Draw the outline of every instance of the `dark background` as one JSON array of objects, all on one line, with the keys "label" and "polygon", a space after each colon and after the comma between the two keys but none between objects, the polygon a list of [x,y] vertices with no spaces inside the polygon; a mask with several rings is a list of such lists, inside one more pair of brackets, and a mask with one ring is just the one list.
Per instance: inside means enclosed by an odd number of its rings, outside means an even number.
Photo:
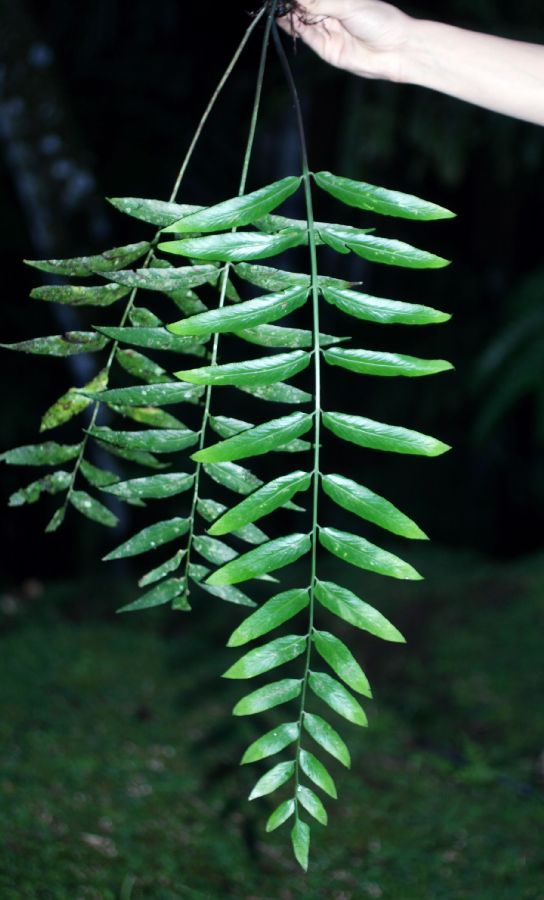
[{"label": "dark background", "polygon": [[[421,195],[458,212],[455,221],[420,226],[384,219],[379,233],[408,240],[454,260],[451,268],[430,274],[382,269],[324,252],[321,256],[323,271],[362,281],[368,293],[425,303],[454,313],[452,322],[439,328],[373,331],[325,310],[323,330],[338,333],[348,327],[368,347],[452,359],[457,371],[422,381],[364,380],[348,394],[344,378],[331,377],[326,386],[325,404],[433,434],[453,445],[453,453],[433,461],[365,456],[365,483],[394,500],[430,533],[435,547],[411,553],[429,577],[428,587],[401,596],[414,605],[400,614],[414,643],[412,660],[402,672],[379,657],[374,665],[379,676],[393,681],[383,698],[393,720],[378,727],[377,766],[388,756],[388,733],[415,724],[408,751],[431,747],[445,764],[468,772],[482,794],[450,798],[464,810],[478,808],[486,791],[508,770],[518,786],[497,798],[497,809],[519,821],[516,803],[525,790],[532,798],[542,785],[536,761],[542,748],[542,724],[530,703],[542,672],[540,647],[544,487],[544,271],[541,214],[544,203],[544,130],[413,87],[362,81],[329,67],[286,39],[304,107],[312,167]],[[72,256],[147,238],[149,229],[117,213],[102,199],[107,196],[168,197],[177,169],[208,98],[248,23],[248,3],[124,2],[98,0],[84,7],[61,1],[11,4],[0,0],[0,195],[0,259],[3,288],[1,340],[7,343],[92,322],[27,298],[40,277],[21,263],[23,257]],[[96,569],[112,538],[73,514],[57,536],[42,535],[54,507],[51,501],[7,511],[8,494],[32,479],[33,472],[2,467],[0,538],[6,638],[31,631],[30,643],[15,646],[8,682],[29,671],[62,622],[77,623],[83,648],[100,642],[94,621],[107,623],[134,574],[121,568],[114,583]],[[236,193],[260,43],[255,35],[218,104],[183,184],[181,202],[207,204]],[[35,442],[41,414],[64,391],[91,378],[96,360],[52,360],[2,352],[2,449]],[[249,187],[253,188],[298,170],[299,158],[291,102],[272,52]],[[542,15],[534,1],[450,0],[440,5],[440,17],[459,26],[544,43]],[[266,896],[244,887],[250,866],[259,891],[254,834],[242,810],[233,821],[244,850],[233,885],[212,880],[206,855],[184,894],[173,874],[169,888],[146,887],[141,896]],[[485,896],[477,846],[457,895],[442,872],[431,878],[425,839],[407,870],[420,872],[413,897]],[[213,721],[214,648],[225,636],[216,614],[203,639],[188,629],[193,654],[210,655],[210,666],[200,679],[208,721]],[[481,662],[497,698],[508,688],[514,694],[494,707],[481,683],[456,683],[464,660],[472,674]],[[486,810],[476,832],[490,834],[491,857],[504,851],[510,818],[498,836],[491,827],[496,808]],[[525,886],[508,873],[494,897],[538,897],[535,880]],[[96,874],[73,884],[90,884],[88,896],[116,896],[122,873],[102,882]],[[318,217],[360,224],[368,222],[319,197]],[[152,614],[148,618],[170,653],[180,627]],[[351,887],[335,882],[334,897],[378,896],[368,878]],[[53,679],[60,694],[81,676],[62,667]],[[399,834],[391,837],[392,854],[415,821],[399,814]],[[118,625],[111,653],[131,668]],[[343,447],[344,468],[358,478],[359,456]],[[447,789],[431,766],[425,797]],[[406,4],[406,12],[433,17],[435,3]],[[135,721],[155,720],[150,699],[135,708]],[[320,888],[295,887],[285,897],[321,897]],[[432,834],[441,813],[424,808],[420,815]],[[507,734],[525,730],[526,745],[510,747]],[[144,653],[132,622],[127,631],[136,654]],[[249,415],[233,391],[232,416]],[[399,808],[418,809],[418,799],[398,797]],[[61,878],[51,897],[73,896]],[[28,701],[32,723],[36,698],[12,701],[19,711]],[[285,265],[306,266],[305,254],[297,252]],[[288,214],[304,216],[301,200],[293,200]],[[403,874],[386,895],[400,899]],[[448,645],[434,642],[449,629],[456,635]],[[382,601],[393,616],[396,602],[393,592]],[[25,897],[40,896],[30,875]],[[51,722],[63,729],[62,711],[52,711]],[[496,766],[491,748],[508,746]],[[515,603],[528,595],[526,616]],[[518,838],[523,849],[532,828]],[[28,855],[36,848],[20,840]],[[405,746],[390,751],[404,758]]]},{"label": "dark background", "polygon": [[[544,521],[542,343],[540,291],[543,281],[539,212],[543,198],[544,135],[539,127],[511,120],[414,87],[364,82],[324,65],[302,47],[292,56],[308,121],[311,165],[426,196],[458,212],[458,220],[419,229],[396,222],[384,222],[381,233],[418,242],[455,261],[446,271],[424,275],[372,268],[348,259],[349,277],[363,279],[367,291],[430,303],[455,314],[449,327],[367,336],[376,349],[397,349],[452,359],[457,374],[408,385],[371,383],[365,408],[369,415],[433,432],[456,447],[447,459],[421,469],[416,485],[402,465],[389,467],[397,496],[421,516],[436,541],[511,556],[539,548]],[[19,4],[4,19],[2,38],[6,55],[4,153],[0,176],[5,199],[0,220],[4,294],[2,340],[7,341],[64,330],[56,309],[27,299],[36,275],[21,264],[22,256],[75,255],[147,237],[149,231],[112,210],[101,198],[110,195],[166,198],[201,111],[248,20],[246,4],[180,4],[167,0],[151,13],[146,3],[96,3],[83,14],[69,3]],[[252,95],[259,40],[252,41],[210,122],[181,192],[185,202],[209,203],[235,192]],[[3,448],[33,441],[39,414],[96,361],[74,372],[74,363],[4,355]],[[250,182],[253,187],[297,170],[298,152],[291,105],[275,60],[271,62]],[[9,574],[16,578],[28,572],[23,538],[32,537],[35,574],[65,573],[66,554],[58,554],[58,540],[38,538],[47,513],[36,507],[2,516],[2,540]],[[449,3],[442,14],[460,25],[538,41],[543,30],[534,4]],[[318,215],[333,217],[341,210],[321,200]],[[89,564],[89,554],[75,549],[78,567]],[[331,275],[337,262],[332,254],[322,257]],[[290,213],[302,215],[301,199],[291,202]],[[422,16],[433,11],[421,5],[412,10]],[[19,477],[8,473],[7,491]]]}]

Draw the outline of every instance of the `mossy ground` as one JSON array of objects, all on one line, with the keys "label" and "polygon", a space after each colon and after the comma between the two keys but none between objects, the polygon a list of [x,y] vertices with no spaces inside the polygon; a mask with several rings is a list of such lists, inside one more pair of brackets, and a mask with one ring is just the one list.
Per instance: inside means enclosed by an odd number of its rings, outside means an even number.
[{"label": "mossy ground", "polygon": [[369,730],[349,730],[353,770],[335,772],[341,800],[328,802],[331,826],[312,828],[312,865],[307,877],[297,870],[289,852],[287,829],[265,837],[266,802],[250,804],[244,799],[256,777],[255,767],[237,768],[243,746],[264,723],[232,720],[228,712],[243,688],[216,678],[232,656],[216,650],[240,616],[216,602],[205,615],[174,620],[167,611],[114,619],[104,611],[117,606],[122,589],[113,585],[51,585],[40,598],[34,585],[2,598],[3,628],[0,640],[0,896],[5,900],[81,900],[198,898],[260,900],[363,900],[367,897],[399,900],[542,900],[544,896],[544,757],[543,680],[544,560],[497,567],[447,553],[432,559],[430,580],[403,593],[404,617],[397,607],[396,590],[385,584],[378,605],[408,632],[409,646],[381,645],[367,654],[375,694]]}]

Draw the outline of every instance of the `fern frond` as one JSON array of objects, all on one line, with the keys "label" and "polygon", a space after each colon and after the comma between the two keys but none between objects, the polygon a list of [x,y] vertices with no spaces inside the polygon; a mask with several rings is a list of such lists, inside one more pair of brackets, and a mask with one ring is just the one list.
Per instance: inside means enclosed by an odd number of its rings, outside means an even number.
[{"label": "fern frond", "polygon": [[[368,678],[347,644],[332,631],[337,619],[388,642],[404,643],[404,636],[376,609],[342,585],[320,579],[323,551],[360,570],[402,580],[421,579],[413,565],[358,533],[328,526],[323,510],[326,501],[348,512],[355,524],[369,523],[409,541],[427,539],[420,527],[387,498],[337,472],[323,471],[322,443],[336,440],[377,452],[435,458],[451,449],[445,442],[402,425],[393,425],[324,406],[321,393],[330,367],[341,369],[357,397],[356,379],[375,377],[423,377],[451,371],[448,361],[343,345],[348,338],[321,333],[320,316],[324,302],[349,317],[375,324],[431,325],[447,321],[450,315],[419,304],[370,296],[350,282],[320,273],[319,247],[399,269],[441,269],[449,263],[443,257],[368,229],[316,221],[313,208],[316,189],[365,212],[417,222],[451,218],[453,214],[435,204],[399,192],[321,172],[311,175],[301,111],[292,74],[274,22],[276,2],[271,0],[256,18],[266,18],[255,100],[237,196],[207,207],[177,204],[179,185],[201,129],[200,125],[169,201],[117,197],[110,202],[119,210],[158,228],[153,240],[74,260],[32,263],[44,271],[79,278],[96,275],[107,284],[46,286],[32,293],[40,300],[101,308],[126,300],[117,326],[96,325],[92,331],[20,342],[11,349],[60,356],[108,347],[106,365],[85,388],[71,389],[47,411],[41,427],[57,427],[92,406],[92,414],[79,444],[50,442],[3,452],[0,460],[19,465],[73,466],[35,480],[10,498],[12,506],[35,502],[43,493],[66,495],[48,530],[60,526],[69,505],[107,526],[116,520],[101,500],[108,494],[135,507],[175,497],[186,513],[143,528],[109,553],[105,560],[130,559],[165,547],[167,559],[151,566],[138,581],[143,593],[119,611],[133,612],[168,604],[175,610],[189,611],[193,586],[233,605],[252,608],[233,632],[227,645],[245,650],[223,677],[246,682],[273,673],[270,679],[251,688],[234,706],[235,716],[254,716],[278,707],[285,720],[255,739],[242,756],[242,765],[267,762],[248,799],[283,793],[266,826],[269,832],[294,819],[290,840],[300,866],[308,867],[311,832],[308,817],[326,826],[329,814],[314,788],[336,800],[337,787],[319,750],[349,768],[351,761],[348,744],[328,719],[332,715],[361,728],[368,724],[365,702],[373,697]],[[301,173],[246,193],[270,34],[274,39],[295,103],[302,155]],[[86,457],[89,441],[146,471],[128,477],[94,466]],[[269,582],[297,562],[297,586],[274,588],[273,596],[256,609],[247,581]],[[244,462],[272,454],[309,454],[297,469],[289,465],[260,479]],[[291,272],[261,263],[300,246],[309,248],[310,273]],[[224,398],[232,388],[259,402],[256,422],[233,418]],[[298,512],[301,522],[292,533],[270,536],[266,519],[282,508]],[[282,203],[303,187],[307,216],[296,221],[276,213]],[[140,290],[151,292],[162,305],[157,312],[135,302]],[[219,361],[223,339],[235,343],[235,361]],[[307,328],[293,328],[282,320],[295,312],[306,317]],[[155,351],[176,359],[174,372],[154,360]],[[210,496],[217,486],[230,495],[229,506]],[[114,362],[125,377],[119,386],[110,380]],[[76,487],[80,473],[98,497]],[[185,403],[190,425],[178,418],[177,405]],[[113,415],[113,423],[97,421],[100,409]],[[223,539],[230,536],[246,545],[241,552]],[[264,292],[246,297],[247,284]],[[201,358],[202,366],[184,362],[187,357]],[[282,404],[281,410],[267,413],[270,403]],[[305,372],[303,387],[290,383]]]}]

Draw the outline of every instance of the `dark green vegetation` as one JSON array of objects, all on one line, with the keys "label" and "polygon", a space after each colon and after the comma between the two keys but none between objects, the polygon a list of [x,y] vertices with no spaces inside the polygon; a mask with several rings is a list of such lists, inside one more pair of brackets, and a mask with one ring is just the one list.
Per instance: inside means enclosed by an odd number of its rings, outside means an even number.
[{"label": "dark green vegetation", "polygon": [[157,611],[129,619],[111,619],[109,612],[121,592],[119,584],[58,585],[31,599],[32,585],[13,598],[3,594],[0,678],[1,724],[0,895],[7,900],[110,898],[238,898],[246,900],[362,900],[366,897],[416,900],[538,900],[543,896],[544,860],[541,843],[544,724],[541,699],[544,562],[541,558],[499,568],[460,555],[426,551],[428,582],[391,591],[373,579],[382,609],[401,624],[410,641],[407,649],[362,638],[358,650],[379,689],[369,730],[351,729],[352,771],[336,770],[342,781],[342,803],[330,807],[332,840],[316,825],[312,868],[304,877],[285,851],[283,834],[265,835],[260,812],[240,797],[240,780],[248,794],[255,777],[237,766],[240,745],[253,734],[246,722],[233,726],[227,707],[238,699],[237,687],[217,679],[219,669],[233,658],[233,651],[209,652],[240,618],[234,610],[225,624],[225,607],[212,598],[194,623],[183,616],[183,632],[166,633],[171,616]]}]

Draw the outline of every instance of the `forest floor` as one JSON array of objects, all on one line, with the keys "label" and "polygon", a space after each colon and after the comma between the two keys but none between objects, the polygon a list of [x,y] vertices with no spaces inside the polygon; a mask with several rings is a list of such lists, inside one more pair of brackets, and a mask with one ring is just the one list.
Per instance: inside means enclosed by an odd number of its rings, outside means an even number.
[{"label": "forest floor", "polygon": [[[367,659],[375,694],[368,730],[350,728],[353,768],[335,772],[341,800],[329,802],[330,828],[312,827],[311,870],[305,877],[292,862],[286,828],[266,837],[262,826],[271,804],[244,800],[257,774],[237,765],[242,749],[264,723],[230,718],[230,707],[241,694],[240,685],[217,678],[233,652],[212,649],[225,643],[225,607],[217,601],[203,613],[176,619],[161,610],[129,617],[112,617],[110,612],[126,589],[107,582],[41,586],[33,581],[0,596],[0,892],[2,900],[120,900],[192,898],[256,900],[458,900],[544,900],[544,731],[543,692],[544,558],[497,565],[455,553],[425,550],[428,580],[401,593],[404,612],[398,609],[397,590],[384,581],[377,605],[409,634],[408,646],[378,643]],[[240,616],[229,608],[229,629]]]}]

